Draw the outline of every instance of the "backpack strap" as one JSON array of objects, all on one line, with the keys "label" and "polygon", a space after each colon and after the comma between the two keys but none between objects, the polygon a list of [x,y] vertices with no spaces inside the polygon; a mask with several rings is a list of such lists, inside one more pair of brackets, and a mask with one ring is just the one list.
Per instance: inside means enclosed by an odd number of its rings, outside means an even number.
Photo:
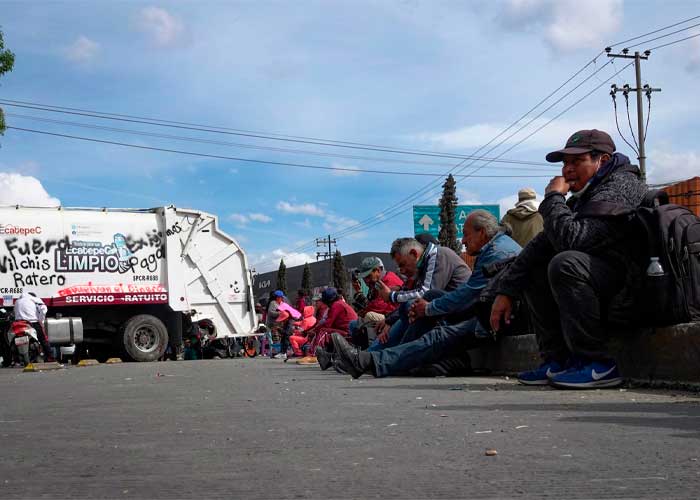
[{"label": "backpack strap", "polygon": [[669,197],[668,193],[662,190],[649,190],[645,195],[642,200],[640,204],[641,207],[654,208],[663,205],[669,204]]}]

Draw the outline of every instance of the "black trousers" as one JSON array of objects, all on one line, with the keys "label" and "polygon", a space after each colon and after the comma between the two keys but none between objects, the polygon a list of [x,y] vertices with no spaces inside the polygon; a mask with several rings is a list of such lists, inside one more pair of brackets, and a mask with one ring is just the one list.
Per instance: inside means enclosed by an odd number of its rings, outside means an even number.
[{"label": "black trousers", "polygon": [[[606,345],[611,333],[611,326],[608,320],[609,307],[614,297],[625,287],[626,266],[578,251],[565,251],[556,255],[547,266],[532,270],[530,284],[523,293],[527,305],[543,359],[562,362],[574,355],[594,360],[605,360],[610,358]],[[615,318],[634,318],[635,310],[634,304],[630,303],[625,310],[617,309]]]},{"label": "black trousers", "polygon": [[41,345],[43,350],[44,360],[46,361],[54,358],[53,352],[42,324],[38,322],[31,322],[30,325],[34,328],[37,333],[38,340]]}]

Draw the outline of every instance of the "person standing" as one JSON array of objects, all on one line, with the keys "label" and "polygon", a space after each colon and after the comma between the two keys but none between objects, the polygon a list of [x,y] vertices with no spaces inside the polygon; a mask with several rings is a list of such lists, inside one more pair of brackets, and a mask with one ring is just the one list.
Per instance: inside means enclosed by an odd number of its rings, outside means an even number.
[{"label": "person standing", "polygon": [[543,230],[544,224],[543,217],[538,211],[538,205],[536,202],[536,193],[534,189],[530,188],[524,188],[519,190],[518,195],[518,201],[514,208],[510,209],[502,219],[502,224],[508,224],[512,229],[512,237],[521,247],[525,247],[533,238]]}]

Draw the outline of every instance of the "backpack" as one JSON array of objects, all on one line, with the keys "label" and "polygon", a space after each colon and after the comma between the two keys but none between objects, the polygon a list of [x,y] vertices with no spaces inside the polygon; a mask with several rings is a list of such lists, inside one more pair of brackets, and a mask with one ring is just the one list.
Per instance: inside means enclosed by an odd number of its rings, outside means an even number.
[{"label": "backpack", "polygon": [[[648,243],[649,266],[644,281],[642,302],[645,319],[651,326],[664,326],[700,320],[700,219],[686,207],[668,203],[668,195],[662,191],[650,191],[632,216]],[[654,258],[658,258],[659,267],[655,265]]]}]

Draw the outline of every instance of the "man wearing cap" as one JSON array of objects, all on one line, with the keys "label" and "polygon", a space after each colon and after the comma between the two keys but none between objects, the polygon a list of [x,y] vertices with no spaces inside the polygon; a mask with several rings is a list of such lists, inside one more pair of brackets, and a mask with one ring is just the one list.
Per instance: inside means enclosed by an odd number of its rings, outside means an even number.
[{"label": "man wearing cap", "polygon": [[502,223],[507,224],[512,228],[512,237],[522,248],[539,233],[543,230],[543,219],[537,210],[536,197],[536,193],[534,189],[530,188],[524,188],[519,190],[518,195],[518,201],[514,208],[510,209],[502,219]]},{"label": "man wearing cap", "polygon": [[[631,165],[627,156],[615,152],[615,144],[607,133],[595,129],[576,132],[568,140],[565,147],[546,156],[548,162],[562,162],[562,176],[554,177],[547,186],[539,211],[544,221],[544,229],[523,250],[500,281],[491,314],[491,326],[496,330],[510,321],[513,299],[520,296],[525,300],[537,338],[543,362],[539,368],[519,374],[519,380],[522,384],[578,388],[612,387],[621,384],[622,380],[615,362],[606,350],[611,322],[629,321],[636,314],[631,292],[644,274],[639,245],[631,234],[628,220],[612,215],[611,208],[634,209],[639,206],[646,192],[638,167]],[[613,297],[617,308],[613,319],[611,304]]]},{"label": "man wearing cap", "polygon": [[377,256],[364,258],[356,272],[358,279],[362,279],[369,288],[367,305],[358,312],[358,319],[350,323],[349,328],[353,344],[362,348],[368,347],[368,343],[376,338],[376,326],[384,321],[386,316],[398,308],[398,304],[393,304],[384,300],[378,292],[377,285],[379,281],[392,290],[399,290],[403,282],[396,274],[390,271],[385,271],[382,260]]}]

